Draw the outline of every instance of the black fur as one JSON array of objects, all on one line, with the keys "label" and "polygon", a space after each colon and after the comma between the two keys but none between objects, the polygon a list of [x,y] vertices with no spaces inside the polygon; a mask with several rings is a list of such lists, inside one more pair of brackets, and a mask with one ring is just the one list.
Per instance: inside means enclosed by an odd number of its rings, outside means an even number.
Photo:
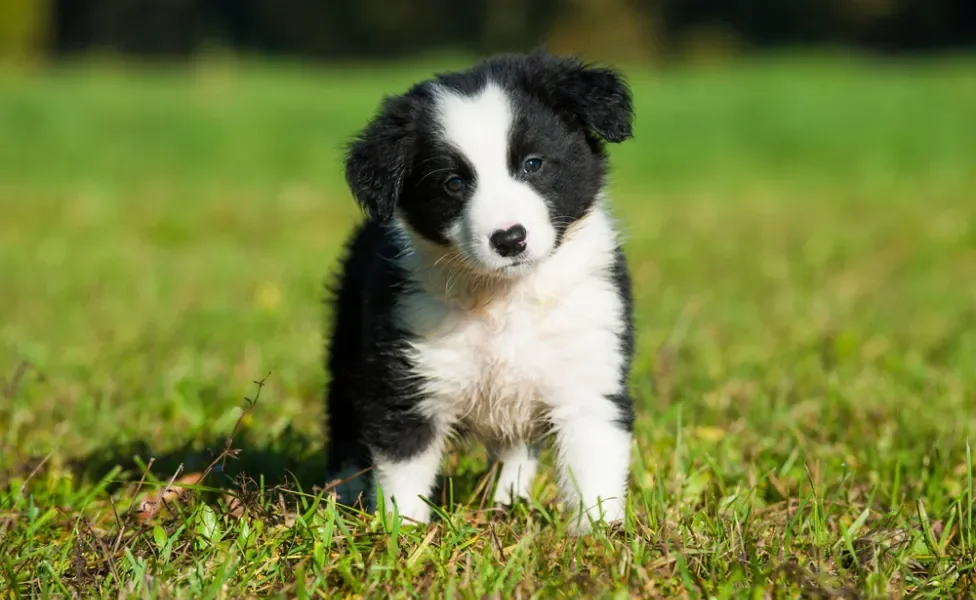
[{"label": "black fur", "polygon": [[620,368],[620,383],[622,392],[616,396],[610,398],[617,406],[620,411],[619,424],[629,431],[633,431],[635,417],[632,400],[627,392],[629,378],[635,353],[635,340],[634,303],[631,278],[622,248],[618,247],[615,253],[615,258],[612,269],[611,278],[623,303],[624,321],[624,329],[619,339],[621,353],[623,358]]},{"label": "black fur", "polygon": [[328,342],[328,369],[331,378],[327,398],[329,421],[329,472],[335,474],[346,466],[358,471],[370,466],[369,451],[365,442],[393,457],[407,457],[426,446],[431,435],[429,422],[409,412],[419,395],[419,381],[410,378],[410,365],[403,356],[408,336],[393,323],[391,314],[396,295],[403,292],[408,284],[405,276],[391,260],[402,250],[383,224],[375,220],[367,220],[352,236],[334,295],[332,334]]}]

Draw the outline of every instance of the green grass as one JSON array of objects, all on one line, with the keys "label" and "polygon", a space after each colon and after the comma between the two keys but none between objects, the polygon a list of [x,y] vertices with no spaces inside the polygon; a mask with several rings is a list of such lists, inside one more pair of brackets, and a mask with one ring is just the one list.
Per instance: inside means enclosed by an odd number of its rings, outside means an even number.
[{"label": "green grass", "polygon": [[[187,597],[435,595],[467,597],[552,595],[733,597],[796,596],[932,596],[974,594],[976,550],[971,450],[976,414],[976,67],[971,59],[893,64],[795,58],[663,73],[631,70],[638,111],[637,140],[614,148],[613,203],[624,228],[636,286],[639,353],[632,382],[638,409],[630,512],[623,530],[568,539],[548,467],[536,482],[537,504],[500,517],[478,509],[487,459],[477,447],[453,455],[444,519],[430,528],[387,530],[380,520],[337,509],[324,494],[322,328],[326,318],[321,286],[358,211],[341,182],[341,146],[380,100],[430,70],[422,65],[356,70],[205,64],[188,72],[113,69],[103,65],[0,74],[0,505],[0,593],[26,596]],[[219,457],[231,432],[235,457],[218,460],[203,484],[144,524],[133,516],[140,500],[179,474],[199,473]]]}]

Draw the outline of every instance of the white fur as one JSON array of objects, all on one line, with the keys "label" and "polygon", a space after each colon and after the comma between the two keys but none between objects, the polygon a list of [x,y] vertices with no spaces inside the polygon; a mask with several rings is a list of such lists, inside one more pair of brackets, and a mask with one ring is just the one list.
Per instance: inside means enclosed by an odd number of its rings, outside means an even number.
[{"label": "white fur", "polygon": [[[604,499],[605,522],[622,519],[631,436],[614,422],[619,416],[617,406],[606,397],[621,392],[620,372],[622,357],[618,339],[624,325],[622,301],[609,275],[617,242],[611,222],[599,200],[593,211],[570,228],[558,250],[521,277],[486,279],[454,271],[421,247],[397,259],[419,284],[420,290],[399,296],[395,314],[401,326],[419,337],[413,344],[411,360],[426,383],[426,397],[418,409],[433,420],[441,431],[462,425],[486,442],[513,449],[514,465],[503,467],[502,483],[520,494],[528,488],[535,465],[516,450],[538,433],[538,423],[548,421],[555,429],[562,487],[567,503],[583,506],[593,517],[597,499]],[[402,511],[421,518],[430,514],[413,503],[404,510],[406,496],[427,491],[435,478],[434,453],[439,457],[443,447],[439,441],[422,458],[405,465],[384,464],[379,473],[385,492],[397,496]],[[504,500],[508,489],[495,496]]]},{"label": "white fur", "polygon": [[490,83],[476,96],[463,96],[441,89],[437,102],[437,117],[445,139],[466,157],[473,167],[476,175],[476,187],[458,224],[448,236],[467,258],[491,271],[513,267],[520,273],[515,259],[501,257],[492,248],[488,240],[493,233],[520,224],[526,229],[526,251],[517,258],[518,262],[533,262],[547,257],[555,246],[556,232],[550,221],[547,203],[531,186],[512,177],[509,171],[508,141],[514,113],[511,101],[505,92],[495,84]]},{"label": "white fur", "polygon": [[594,403],[585,393],[573,400],[567,399],[554,412],[553,419],[556,425],[556,446],[560,464],[559,481],[564,496],[576,511],[574,525],[577,532],[588,531],[591,522],[616,522],[625,518],[626,492],[631,442],[631,434],[612,422],[615,415],[605,403]]},{"label": "white fur", "polygon": [[513,505],[517,499],[529,499],[532,481],[538,468],[538,459],[535,453],[527,443],[518,443],[495,452],[497,460],[501,461],[501,467],[493,500],[496,505]]},{"label": "white fur", "polygon": [[395,461],[374,451],[373,455],[376,472],[376,483],[381,489],[384,499],[384,512],[393,513],[394,503],[400,516],[416,523],[427,523],[430,518],[430,505],[423,499],[428,497],[435,483],[444,448],[444,435],[438,434],[428,448],[422,453],[403,461]]}]

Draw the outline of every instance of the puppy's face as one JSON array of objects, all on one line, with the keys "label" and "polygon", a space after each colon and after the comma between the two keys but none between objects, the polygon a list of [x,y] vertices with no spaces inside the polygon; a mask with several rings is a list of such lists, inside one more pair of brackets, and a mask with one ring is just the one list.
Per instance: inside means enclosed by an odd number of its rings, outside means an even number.
[{"label": "puppy's face", "polygon": [[380,112],[352,144],[347,162],[347,180],[360,203],[375,219],[395,218],[418,241],[439,250],[446,263],[509,278],[526,272],[557,249],[567,228],[587,213],[603,185],[605,174],[604,141],[618,142],[631,137],[632,102],[624,80],[611,70],[586,67],[575,60],[537,54],[495,58],[469,71],[441,75],[385,102]]}]

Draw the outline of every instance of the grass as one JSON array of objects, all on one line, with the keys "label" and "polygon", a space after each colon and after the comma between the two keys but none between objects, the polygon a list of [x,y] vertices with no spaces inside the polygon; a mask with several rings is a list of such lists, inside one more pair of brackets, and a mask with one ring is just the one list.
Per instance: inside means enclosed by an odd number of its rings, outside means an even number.
[{"label": "grass", "polygon": [[[386,94],[429,72],[425,65],[311,71],[293,66],[202,64],[186,72],[88,65],[0,74],[0,589],[5,596],[172,597],[454,596],[917,597],[971,596],[976,591],[972,437],[976,420],[976,85],[972,59],[879,63],[797,57],[659,73],[631,70],[638,108],[637,140],[614,148],[613,203],[624,227],[636,285],[639,349],[632,385],[639,409],[628,520],[623,529],[576,540],[565,536],[549,469],[536,482],[537,503],[500,517],[479,509],[488,465],[477,447],[453,454],[442,520],[428,529],[398,528],[335,506],[323,487],[322,284],[357,213],[340,177],[341,145]],[[146,505],[178,480],[186,493]]]}]

